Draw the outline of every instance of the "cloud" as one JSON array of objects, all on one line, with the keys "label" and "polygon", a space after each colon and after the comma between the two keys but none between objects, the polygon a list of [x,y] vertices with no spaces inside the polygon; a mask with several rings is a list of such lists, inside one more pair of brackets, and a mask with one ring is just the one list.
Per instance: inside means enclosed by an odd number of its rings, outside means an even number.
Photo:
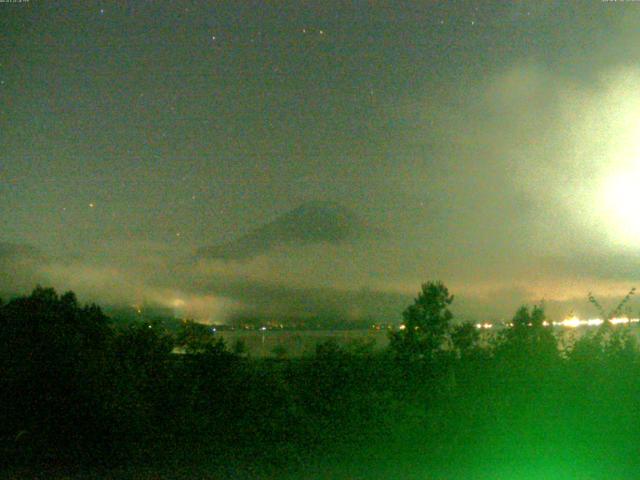
[{"label": "cloud", "polygon": [[[423,118],[424,127],[411,133],[409,143],[429,145],[431,150],[421,162],[415,159],[398,182],[416,194],[420,190],[428,192],[431,220],[421,232],[439,252],[462,252],[462,257],[473,257],[482,264],[482,256],[490,256],[508,272],[510,263],[515,263],[514,275],[521,267],[518,257],[525,256],[532,267],[538,257],[564,252],[617,251],[616,239],[624,228],[603,206],[603,188],[612,172],[623,170],[639,158],[640,96],[640,70],[623,66],[610,68],[595,76],[591,84],[533,61],[525,61],[496,72],[484,79],[464,82],[440,101],[430,97]],[[428,235],[428,229],[439,231],[438,236]],[[447,169],[434,168],[433,165],[447,165]],[[640,238],[635,238],[635,247],[640,246]],[[495,273],[489,268],[487,278]],[[420,233],[414,228],[410,236]],[[473,250],[473,256],[463,252]]]},{"label": "cloud", "polygon": [[543,265],[549,272],[558,271],[566,275],[594,282],[626,282],[631,285],[640,285],[640,252],[632,251],[620,251],[603,254],[594,253],[584,254],[570,252],[565,255],[550,257],[543,260]]},{"label": "cloud", "polygon": [[[253,224],[250,233],[206,250],[197,261],[184,260],[193,252],[163,243],[121,241],[88,247],[81,258],[40,261],[28,253],[0,252],[0,262],[10,274],[12,287],[31,287],[30,280],[50,282],[102,302],[136,302],[145,299],[178,308],[180,313],[218,321],[242,311],[295,314],[398,316],[425,280],[442,279],[457,297],[456,308],[461,316],[508,316],[521,303],[545,299],[558,314],[584,304],[588,291],[600,292],[606,299],[621,296],[638,280],[640,241],[631,225],[634,209],[620,209],[610,199],[610,187],[615,178],[635,176],[640,150],[640,69],[621,54],[608,55],[638,36],[631,21],[620,36],[575,59],[555,63],[531,57],[490,70],[481,79],[460,75],[457,84],[425,91],[423,101],[416,101],[415,91],[405,100],[393,98],[384,122],[401,124],[403,128],[390,128],[379,145],[387,151],[360,150],[373,158],[351,158],[353,174],[344,190],[359,200],[349,204],[349,213],[333,212],[324,223],[311,215],[285,216],[265,225]],[[555,1],[537,6],[520,2],[512,8],[521,16],[533,6],[532,17],[545,17],[559,7]],[[367,229],[357,217],[364,212],[389,234],[350,235]],[[207,246],[208,238],[196,238],[190,247]],[[319,183],[313,187],[329,193],[343,187],[326,188]]]}]

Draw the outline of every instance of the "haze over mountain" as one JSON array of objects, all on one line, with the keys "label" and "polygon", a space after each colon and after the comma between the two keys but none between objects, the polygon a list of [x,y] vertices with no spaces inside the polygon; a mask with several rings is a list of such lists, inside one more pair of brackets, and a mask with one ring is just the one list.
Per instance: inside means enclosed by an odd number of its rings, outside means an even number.
[{"label": "haze over mountain", "polygon": [[338,244],[351,240],[361,239],[373,234],[382,232],[371,227],[352,211],[336,202],[326,201],[313,201],[305,203],[265,224],[255,228],[246,234],[232,241],[209,247],[205,247],[198,250],[198,257],[236,260],[252,258],[279,246],[291,246],[298,247],[323,243]]},{"label": "haze over mountain", "polygon": [[[75,290],[84,300],[102,302],[152,302],[182,306],[186,314],[222,322],[230,309],[383,312],[370,297],[388,298],[389,311],[400,313],[394,294],[412,299],[423,281],[441,279],[457,297],[453,307],[479,317],[512,315],[521,303],[546,300],[550,315],[592,314],[585,301],[588,291],[616,302],[632,285],[640,286],[640,140],[640,4],[636,2],[560,2],[556,1],[376,3],[332,2],[231,2],[79,2],[67,10],[54,2],[0,3],[0,97],[11,99],[0,111],[0,241],[32,245],[50,259],[40,262],[27,248],[0,247],[0,283],[12,292],[27,292],[37,283]],[[352,300],[361,290],[373,292],[356,309]],[[365,223],[384,229],[384,236]]]}]

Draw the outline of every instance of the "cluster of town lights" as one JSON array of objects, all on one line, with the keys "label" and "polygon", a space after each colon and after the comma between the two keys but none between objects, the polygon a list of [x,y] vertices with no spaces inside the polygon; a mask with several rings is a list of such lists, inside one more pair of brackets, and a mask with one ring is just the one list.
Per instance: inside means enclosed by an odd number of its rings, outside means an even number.
[{"label": "cluster of town lights", "polygon": [[[586,326],[589,327],[599,326],[603,324],[604,320],[597,318],[583,320],[575,316],[573,316],[557,322],[556,321],[552,322],[544,321],[542,326],[549,327],[547,326],[561,327],[574,328]],[[640,322],[640,318],[616,317],[609,319],[610,324],[616,325],[636,323]],[[494,327],[494,324],[485,322],[486,323],[476,323],[475,326],[478,329],[490,329]],[[508,327],[512,327],[513,323],[505,323],[504,326]]]}]

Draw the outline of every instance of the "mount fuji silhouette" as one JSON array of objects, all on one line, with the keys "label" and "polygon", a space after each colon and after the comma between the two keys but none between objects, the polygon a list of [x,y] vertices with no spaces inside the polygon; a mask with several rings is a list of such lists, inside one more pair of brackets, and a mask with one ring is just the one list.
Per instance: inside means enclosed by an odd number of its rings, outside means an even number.
[{"label": "mount fuji silhouette", "polygon": [[374,229],[370,227],[352,211],[341,205],[334,202],[324,201],[314,201],[305,203],[265,224],[232,241],[217,245],[205,247],[198,250],[197,256],[201,258],[212,258],[230,260],[248,259],[264,253],[278,246],[303,246],[322,243],[335,244],[364,237],[372,233]]}]

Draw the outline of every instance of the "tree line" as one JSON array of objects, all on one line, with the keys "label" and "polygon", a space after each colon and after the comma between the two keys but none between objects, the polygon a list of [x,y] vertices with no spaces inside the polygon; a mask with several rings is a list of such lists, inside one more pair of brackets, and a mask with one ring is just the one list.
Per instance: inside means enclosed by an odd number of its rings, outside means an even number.
[{"label": "tree line", "polygon": [[[536,465],[542,470],[565,465],[590,472],[618,468],[618,479],[640,466],[637,446],[640,442],[640,354],[631,327],[605,324],[565,347],[545,324],[543,306],[523,306],[513,315],[512,326],[484,339],[472,323],[457,324],[449,308],[455,299],[441,282],[427,282],[403,313],[403,329],[391,333],[388,349],[376,350],[365,340],[342,346],[330,341],[318,344],[313,354],[298,358],[253,359],[240,349],[233,349],[196,322],[185,322],[176,334],[157,324],[114,325],[97,305],[81,305],[73,293],[57,294],[53,289],[38,287],[31,294],[0,303],[0,456],[4,469],[52,468],[111,469],[120,467],[170,469],[185,463],[220,472],[232,465],[252,479],[251,468],[276,471],[322,465],[328,458],[377,472],[391,471],[401,465],[419,465],[421,474],[481,472]],[[230,478],[242,478],[241,474],[226,472]]]}]

